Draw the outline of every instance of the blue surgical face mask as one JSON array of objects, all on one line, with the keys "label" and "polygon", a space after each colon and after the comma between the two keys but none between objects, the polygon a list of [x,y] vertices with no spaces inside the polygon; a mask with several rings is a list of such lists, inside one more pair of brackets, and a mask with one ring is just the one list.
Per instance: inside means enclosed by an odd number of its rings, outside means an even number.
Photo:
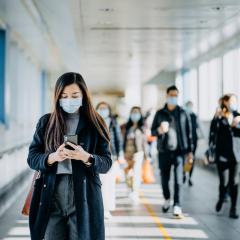
[{"label": "blue surgical face mask", "polygon": [[141,119],[141,114],[139,113],[131,113],[130,117],[132,121],[136,123],[137,122]]},{"label": "blue surgical face mask", "polygon": [[237,111],[238,105],[237,107],[237,103],[230,103],[230,107],[229,105],[231,111]]},{"label": "blue surgical face mask", "polygon": [[82,97],[78,98],[61,98],[59,101],[60,105],[65,112],[70,113],[75,113],[82,105]]},{"label": "blue surgical face mask", "polygon": [[178,103],[178,97],[168,97],[167,100],[167,104],[173,105],[177,105]]},{"label": "blue surgical face mask", "polygon": [[107,119],[109,117],[110,113],[109,109],[107,108],[103,109],[99,109],[98,112],[103,119]]}]

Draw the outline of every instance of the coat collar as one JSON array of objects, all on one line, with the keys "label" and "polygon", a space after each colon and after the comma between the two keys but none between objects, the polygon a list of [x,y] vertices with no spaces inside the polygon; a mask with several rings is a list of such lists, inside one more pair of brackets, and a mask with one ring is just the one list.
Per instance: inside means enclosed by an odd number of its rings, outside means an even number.
[{"label": "coat collar", "polygon": [[[86,127],[88,122],[87,117],[84,110],[83,110],[81,106],[79,113],[79,119],[76,131],[76,134],[78,134]],[[64,118],[67,118],[68,116],[64,111]]]},{"label": "coat collar", "polygon": [[[166,103],[163,108],[164,111],[168,113],[170,113],[170,112],[167,107],[167,103]],[[178,104],[174,110],[175,111],[180,111],[181,109],[181,108]]]},{"label": "coat collar", "polygon": [[76,134],[79,134],[87,125],[87,118],[85,114],[81,108],[80,111],[79,120],[76,132]]}]

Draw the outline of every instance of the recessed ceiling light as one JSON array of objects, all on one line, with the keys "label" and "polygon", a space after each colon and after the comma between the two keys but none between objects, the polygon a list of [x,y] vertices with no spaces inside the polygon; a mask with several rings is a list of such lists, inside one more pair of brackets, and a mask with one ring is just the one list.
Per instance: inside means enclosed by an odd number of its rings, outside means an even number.
[{"label": "recessed ceiling light", "polygon": [[200,20],[200,24],[205,24],[209,22],[206,20]]},{"label": "recessed ceiling light", "polygon": [[112,8],[102,8],[98,10],[101,10],[99,11],[108,12],[113,12],[115,10]]},{"label": "recessed ceiling light", "polygon": [[222,11],[224,8],[223,6],[216,6],[211,8],[213,9],[211,10],[218,12]]}]

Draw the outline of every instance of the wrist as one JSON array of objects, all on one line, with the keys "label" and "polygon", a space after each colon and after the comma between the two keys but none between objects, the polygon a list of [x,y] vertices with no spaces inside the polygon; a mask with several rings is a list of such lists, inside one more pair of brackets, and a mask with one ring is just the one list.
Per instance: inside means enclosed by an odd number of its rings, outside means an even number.
[{"label": "wrist", "polygon": [[88,163],[89,160],[91,156],[91,154],[87,153],[86,154],[86,155],[84,159],[83,158],[84,163]]},{"label": "wrist", "polygon": [[48,162],[47,160],[48,165],[53,165],[55,162],[54,154],[56,153],[51,153],[50,155],[49,153]]},{"label": "wrist", "polygon": [[86,162],[85,163],[86,166],[90,167],[93,163],[93,158],[94,158],[92,154],[89,154],[89,156]]}]

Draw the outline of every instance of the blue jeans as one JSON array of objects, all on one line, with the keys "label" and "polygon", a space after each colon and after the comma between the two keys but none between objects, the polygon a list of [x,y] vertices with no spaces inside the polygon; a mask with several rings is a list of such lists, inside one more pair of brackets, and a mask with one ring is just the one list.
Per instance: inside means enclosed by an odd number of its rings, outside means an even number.
[{"label": "blue jeans", "polygon": [[171,168],[173,164],[174,168],[174,206],[176,205],[180,206],[181,202],[181,189],[183,178],[183,156],[179,155],[174,152],[169,152],[165,153],[159,153],[159,164],[161,179],[162,188],[164,197],[167,201],[171,196],[169,186],[170,177],[171,173]]}]

